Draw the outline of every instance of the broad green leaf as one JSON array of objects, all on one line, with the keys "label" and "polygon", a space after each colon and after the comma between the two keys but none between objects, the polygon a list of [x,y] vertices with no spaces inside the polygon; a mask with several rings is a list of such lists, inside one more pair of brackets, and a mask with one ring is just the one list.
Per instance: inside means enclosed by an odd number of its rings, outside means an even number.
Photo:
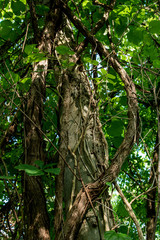
[{"label": "broad green leaf", "polygon": [[49,168],[51,169],[46,169],[44,170],[45,172],[57,175],[59,175],[60,171],[60,169],[58,168]]},{"label": "broad green leaf", "polygon": [[25,164],[21,164],[17,166],[16,165],[15,169],[22,170],[30,169],[31,170],[40,170],[36,167],[31,165]]},{"label": "broad green leaf", "polygon": [[107,78],[111,79],[115,79],[116,77],[115,76],[111,74],[107,74]]},{"label": "broad green leaf", "polygon": [[153,61],[153,66],[156,68],[160,68],[160,60],[157,59]]},{"label": "broad green leaf", "polygon": [[119,216],[124,217],[128,217],[129,215],[128,211],[126,209],[122,200],[120,200],[117,207],[117,212]]},{"label": "broad green leaf", "polygon": [[25,84],[26,83],[31,80],[29,77],[25,77],[27,78],[23,78],[21,81],[21,83]]},{"label": "broad green leaf", "polygon": [[35,176],[44,175],[43,171],[40,170],[36,167],[31,165],[25,164],[21,164],[15,167],[15,169],[18,169],[20,171],[24,171],[29,175]]},{"label": "broad green leaf", "polygon": [[11,33],[13,25],[11,21],[9,20],[5,20],[1,22],[0,25],[0,36],[6,39],[7,41],[9,38],[9,34]]},{"label": "broad green leaf", "polygon": [[64,55],[73,55],[74,53],[74,52],[70,50],[70,48],[64,45],[59,45],[61,46],[56,47],[56,50],[59,54]]},{"label": "broad green leaf", "polygon": [[28,63],[31,62],[29,63],[35,62],[39,62],[47,59],[47,58],[44,53],[38,53],[28,56],[28,60],[27,63]]},{"label": "broad green leaf", "polygon": [[98,65],[100,63],[96,60],[92,60],[92,59],[88,57],[84,57],[83,60],[85,63],[89,63],[93,65]]},{"label": "broad green leaf", "polygon": [[24,51],[27,55],[28,55],[39,52],[39,49],[35,47],[38,45],[34,44],[29,44],[31,45],[26,45]]},{"label": "broad green leaf", "polygon": [[120,136],[122,134],[123,128],[123,122],[119,119],[113,119],[111,123],[111,127],[107,129],[108,134],[112,136]]},{"label": "broad green leaf", "polygon": [[45,5],[36,5],[36,11],[38,15],[42,15],[42,16],[48,12],[49,11],[49,7]]},{"label": "broad green leaf", "polygon": [[33,176],[39,176],[44,175],[44,172],[38,169],[39,170],[35,170],[31,169],[33,170],[29,169],[26,169],[25,171],[28,175]]},{"label": "broad green leaf", "polygon": [[86,5],[91,1],[88,0],[84,0],[82,4],[82,5],[85,9]]},{"label": "broad green leaf", "polygon": [[20,79],[19,75],[11,71],[9,73],[8,71],[6,75],[5,75],[8,80],[10,80],[11,84],[13,82],[18,82]]},{"label": "broad green leaf", "polygon": [[16,178],[13,176],[0,176],[0,179],[3,179],[6,180],[8,179],[11,180]]},{"label": "broad green leaf", "polygon": [[150,22],[149,25],[149,29],[151,33],[155,33],[159,34],[160,32],[160,21],[158,20],[154,20]]},{"label": "broad green leaf", "polygon": [[113,138],[113,144],[117,149],[119,147],[123,140],[123,137],[119,136],[117,138],[117,136]]},{"label": "broad green leaf", "polygon": [[110,187],[112,186],[112,183],[110,182],[106,182],[106,185]]},{"label": "broad green leaf", "polygon": [[120,233],[117,233],[113,231],[107,231],[109,232],[105,232],[104,236],[105,240],[131,240],[131,239],[128,235]]},{"label": "broad green leaf", "polygon": [[19,0],[24,4],[26,4],[26,0]]},{"label": "broad green leaf", "polygon": [[100,63],[99,62],[95,60],[91,60],[91,64],[92,64],[96,66]]},{"label": "broad green leaf", "polygon": [[138,45],[141,41],[142,43],[143,39],[144,29],[142,28],[134,28],[132,27],[127,35],[129,42],[134,43],[132,44]]},{"label": "broad green leaf", "polygon": [[107,75],[108,74],[107,69],[106,71],[103,67],[101,70],[101,72],[103,75]]},{"label": "broad green leaf", "polygon": [[26,8],[25,4],[21,1],[19,1],[13,0],[15,1],[12,0],[11,2],[11,6],[13,11],[15,15],[19,15],[23,12],[24,12]]},{"label": "broad green leaf", "polygon": [[44,54],[46,53],[40,53],[38,47],[37,49],[36,44],[32,44],[30,45],[26,45],[24,51],[24,52],[29,56],[24,59],[25,63],[28,63],[39,62],[47,59],[46,55]]}]

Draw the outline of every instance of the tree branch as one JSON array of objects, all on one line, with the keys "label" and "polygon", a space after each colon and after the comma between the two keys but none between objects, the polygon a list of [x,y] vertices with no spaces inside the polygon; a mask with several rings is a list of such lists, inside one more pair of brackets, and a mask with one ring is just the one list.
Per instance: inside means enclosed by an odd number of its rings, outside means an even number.
[{"label": "tree branch", "polygon": [[122,199],[128,212],[130,216],[134,222],[136,226],[138,234],[140,240],[141,240],[145,239],[143,237],[143,233],[141,229],[137,218],[131,206],[131,205],[126,198],[120,188],[118,184],[116,183],[118,182],[114,182],[114,185],[115,187]]},{"label": "tree branch", "polygon": [[27,0],[28,5],[29,5],[31,17],[32,25],[34,33],[34,38],[36,43],[38,43],[40,38],[40,32],[38,26],[38,20],[35,8],[35,4],[33,0]]}]

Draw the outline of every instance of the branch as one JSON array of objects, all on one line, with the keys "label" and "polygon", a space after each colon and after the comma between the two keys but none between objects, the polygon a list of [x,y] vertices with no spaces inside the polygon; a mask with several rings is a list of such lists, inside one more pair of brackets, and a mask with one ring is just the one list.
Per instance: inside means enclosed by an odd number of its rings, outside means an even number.
[{"label": "branch", "polygon": [[140,240],[141,240],[145,239],[143,238],[143,234],[139,224],[138,219],[137,219],[135,214],[131,206],[131,205],[126,198],[120,188],[118,184],[116,183],[118,182],[114,182],[114,185],[116,189],[121,197],[125,205],[126,209],[128,212],[130,216],[134,222],[136,226],[138,234]]},{"label": "branch", "polygon": [[[94,36],[103,26],[107,21],[109,17],[109,14],[113,9],[116,2],[116,0],[111,0],[111,2],[109,6],[109,8],[105,9],[105,11],[102,18],[97,22],[95,26],[91,31],[91,32]],[[81,54],[83,51],[86,46],[87,48],[88,42],[89,42],[87,38],[81,43],[80,43],[76,50],[76,57],[78,58]]]},{"label": "branch", "polygon": [[33,0],[27,0],[28,5],[29,5],[31,17],[32,25],[34,33],[34,38],[36,43],[38,43],[40,38],[40,32],[38,26],[38,20],[35,8],[35,4]]}]

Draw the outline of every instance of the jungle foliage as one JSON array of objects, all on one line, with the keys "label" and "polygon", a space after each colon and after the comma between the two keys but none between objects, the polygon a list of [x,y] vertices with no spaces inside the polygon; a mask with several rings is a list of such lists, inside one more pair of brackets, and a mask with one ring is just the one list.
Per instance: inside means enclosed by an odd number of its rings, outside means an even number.
[{"label": "jungle foliage", "polygon": [[[151,240],[150,236],[154,239],[160,239],[160,221],[158,216],[160,201],[160,105],[160,1],[144,1],[134,0],[129,1],[117,0],[112,8],[110,4],[115,1],[98,0],[75,0],[63,1],[54,1],[71,23],[74,40],[74,47],[62,43],[55,47],[61,71],[83,65],[88,78],[94,97],[97,101],[103,132],[108,143],[109,155],[109,164],[112,164],[113,157],[121,145],[128,128],[128,108],[130,104],[124,83],[109,60],[110,55],[117,60],[130,77],[136,89],[138,104],[138,131],[134,141],[134,146],[124,163],[116,180],[125,197],[130,204],[138,222],[144,238]],[[39,34],[43,32],[51,10],[49,3],[36,0],[32,6],[32,0],[0,0],[0,239],[24,239],[26,228],[24,217],[24,173],[30,177],[40,178],[42,182],[50,225],[50,238],[54,240],[55,192],[55,178],[61,173],[58,165],[60,121],[59,116],[59,102],[62,96],[60,91],[55,70],[52,66],[56,63],[55,56],[38,48]],[[32,82],[33,64],[48,60],[49,63],[45,79],[46,89],[43,99],[43,111],[41,132],[43,140],[43,148],[45,155],[45,162],[38,158],[32,165],[25,162],[25,141],[24,118],[26,118],[26,105]],[[113,210],[115,224],[111,230],[105,233],[104,238],[113,240],[122,239],[139,239],[137,229],[123,198],[117,193],[115,180],[105,185],[108,189]],[[80,54],[81,58],[80,63],[68,60],[78,52],[78,48],[83,42],[84,46]],[[100,41],[110,54],[107,59],[97,47]],[[102,25],[95,31],[98,22],[104,18],[106,11],[109,15]],[[77,20],[73,20],[68,9],[81,23],[86,29],[86,33]],[[87,36],[87,31],[93,35],[93,40]],[[98,39],[94,45],[94,39]],[[38,28],[39,33],[35,34]]]}]

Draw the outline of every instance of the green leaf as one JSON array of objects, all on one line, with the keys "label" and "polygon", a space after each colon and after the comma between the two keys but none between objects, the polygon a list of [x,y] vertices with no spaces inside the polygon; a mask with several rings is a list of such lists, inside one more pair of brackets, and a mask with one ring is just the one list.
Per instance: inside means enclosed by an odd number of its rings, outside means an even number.
[{"label": "green leaf", "polygon": [[111,79],[115,79],[116,77],[115,76],[111,74],[107,74],[107,78]]},{"label": "green leaf", "polygon": [[25,172],[30,176],[39,176],[44,175],[44,172],[38,169],[36,170],[26,169]]},{"label": "green leaf", "polygon": [[52,168],[48,169],[43,170],[48,173],[54,174],[55,175],[59,175],[60,171],[60,169],[58,168]]},{"label": "green leaf", "polygon": [[123,140],[123,137],[119,136],[118,137],[114,137],[113,140],[113,144],[117,149],[119,147]]},{"label": "green leaf", "polygon": [[32,44],[30,45],[26,45],[25,50],[24,48],[24,52],[28,55],[28,57],[24,59],[25,63],[28,63],[39,62],[47,59],[46,55],[44,54],[46,53],[40,53],[38,47],[37,49],[36,44]]},{"label": "green leaf", "polygon": [[31,45],[26,45],[24,51],[27,55],[31,55],[31,54],[39,52],[39,49],[35,47],[38,45],[34,44],[29,44]]},{"label": "green leaf", "polygon": [[103,67],[101,70],[102,75],[107,75],[108,73]]},{"label": "green leaf", "polygon": [[95,60],[91,60],[91,64],[96,66],[100,63],[99,62]]},{"label": "green leaf", "polygon": [[41,16],[44,15],[49,11],[49,7],[45,5],[36,5],[36,13]]},{"label": "green leaf", "polygon": [[11,33],[13,25],[11,21],[9,20],[5,20],[1,22],[0,25],[0,33],[1,37],[5,38],[7,41],[9,38],[9,34]]},{"label": "green leaf", "polygon": [[56,47],[56,50],[59,54],[64,55],[73,55],[74,53],[74,52],[70,50],[70,48],[64,45],[59,45],[61,46]]},{"label": "green leaf", "polygon": [[123,128],[123,122],[119,119],[113,119],[111,123],[111,127],[110,128],[109,127],[107,131],[109,135],[114,136],[120,136],[122,134]]},{"label": "green leaf", "polygon": [[19,15],[23,12],[24,12],[26,8],[24,3],[21,1],[17,1],[13,0],[15,1],[12,0],[11,2],[11,6],[13,11],[15,15]]},{"label": "green leaf", "polygon": [[0,179],[3,179],[6,180],[8,179],[11,180],[16,178],[13,176],[0,176]]},{"label": "green leaf", "polygon": [[128,235],[120,233],[117,233],[113,231],[107,231],[109,232],[105,232],[104,237],[106,240],[131,240],[131,236],[130,238]]},{"label": "green leaf", "polygon": [[129,42],[133,43],[133,44],[137,45],[141,42],[143,41],[143,34],[145,33],[143,28],[131,28],[128,34],[127,35]]},{"label": "green leaf", "polygon": [[106,182],[106,184],[107,186],[112,187],[112,183],[110,182]]},{"label": "green leaf", "polygon": [[36,167],[31,165],[25,164],[21,164],[15,167],[15,169],[18,169],[20,171],[25,171],[28,175],[33,176],[35,176],[44,175],[43,171],[40,170]]},{"label": "green leaf", "polygon": [[8,71],[6,75],[5,75],[7,79],[10,79],[10,82],[18,82],[20,79],[19,75],[14,73],[15,72],[10,71],[9,73]]},{"label": "green leaf", "polygon": [[153,62],[153,66],[156,68],[160,68],[160,60],[156,59],[158,60],[154,60]]},{"label": "green leaf", "polygon": [[84,7],[84,9],[89,2],[89,0],[84,0],[82,4],[82,7]]},{"label": "green leaf", "polygon": [[126,209],[122,200],[120,200],[117,207],[117,214],[122,217],[128,217],[129,215],[127,210]]},{"label": "green leaf", "polygon": [[149,25],[149,30],[151,33],[155,33],[159,34],[160,32],[160,21],[158,20],[154,20],[150,22]]},{"label": "green leaf", "polygon": [[0,2],[0,9],[5,9],[7,6],[9,2],[9,0],[4,0],[6,1],[2,0]]}]

